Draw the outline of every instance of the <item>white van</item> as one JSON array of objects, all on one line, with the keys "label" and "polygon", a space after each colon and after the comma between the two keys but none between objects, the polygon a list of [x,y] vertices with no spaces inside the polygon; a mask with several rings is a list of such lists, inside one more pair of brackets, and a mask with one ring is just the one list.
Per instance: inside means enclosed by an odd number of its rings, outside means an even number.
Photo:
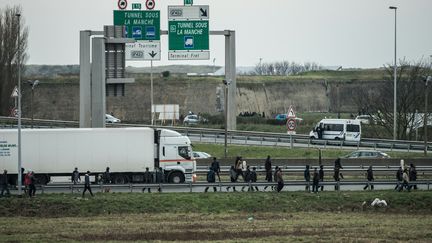
[{"label": "white van", "polygon": [[361,137],[361,123],[359,120],[345,119],[322,119],[309,134],[310,138],[319,139],[332,139],[337,140],[356,141],[360,141]]}]

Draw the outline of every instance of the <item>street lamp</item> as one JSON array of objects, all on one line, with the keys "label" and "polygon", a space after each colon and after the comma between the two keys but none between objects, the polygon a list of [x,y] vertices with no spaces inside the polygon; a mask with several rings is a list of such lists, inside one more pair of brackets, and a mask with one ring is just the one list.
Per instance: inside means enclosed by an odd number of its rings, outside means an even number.
[{"label": "street lamp", "polygon": [[34,118],[33,106],[34,92],[34,88],[39,84],[39,80],[33,80],[35,81],[28,80],[27,82],[30,84],[31,88],[31,128],[33,128]]},{"label": "street lamp", "polygon": [[427,135],[428,109],[427,107],[428,103],[428,83],[431,82],[432,82],[432,76],[428,76],[424,81],[425,81],[425,106],[423,126],[424,126],[424,155],[427,156],[427,148],[428,150],[427,142],[428,138]]},{"label": "street lamp", "polygon": [[230,84],[230,82],[225,80],[223,80],[224,88],[224,114],[225,118],[224,133],[224,158],[227,158],[227,121],[228,120],[227,117],[228,111],[227,113],[228,105],[228,87]]},{"label": "street lamp", "polygon": [[394,41],[394,116],[393,127],[394,125],[393,134],[393,139],[396,140],[397,132],[397,121],[396,117],[397,113],[397,76],[396,78],[397,72],[397,46],[396,37],[397,37],[396,33],[397,13],[397,7],[393,6],[391,6],[388,8],[394,10],[395,14],[395,25],[394,36],[395,34]]}]

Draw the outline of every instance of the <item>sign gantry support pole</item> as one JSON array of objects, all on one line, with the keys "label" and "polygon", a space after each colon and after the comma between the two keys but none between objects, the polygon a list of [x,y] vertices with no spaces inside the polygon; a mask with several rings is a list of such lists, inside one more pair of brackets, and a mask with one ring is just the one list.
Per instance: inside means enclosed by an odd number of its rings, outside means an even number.
[{"label": "sign gantry support pole", "polygon": [[[231,30],[225,30],[223,31],[209,31],[209,35],[220,35],[225,36],[225,80],[231,84],[228,87],[228,107],[227,112],[228,122],[227,126],[228,130],[236,130],[236,116],[237,112],[236,91],[236,58],[235,51],[236,53],[235,40],[235,31]],[[168,30],[161,30],[161,35],[168,35]]]}]

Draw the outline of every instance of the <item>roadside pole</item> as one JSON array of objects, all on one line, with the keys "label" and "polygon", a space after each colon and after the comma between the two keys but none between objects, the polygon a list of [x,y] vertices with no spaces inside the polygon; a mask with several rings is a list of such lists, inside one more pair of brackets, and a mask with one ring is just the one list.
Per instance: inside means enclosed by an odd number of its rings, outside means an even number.
[{"label": "roadside pole", "polygon": [[151,67],[150,69],[150,73],[151,89],[151,109],[150,107],[151,115],[151,125],[154,125],[154,118],[153,113],[154,115],[153,108],[154,101],[153,98],[153,60],[150,60]]},{"label": "roadside pole", "polygon": [[21,63],[20,32],[20,14],[16,14],[18,25],[18,54],[17,52],[18,58],[18,172],[17,170],[18,178],[18,195],[21,196],[22,192],[22,177],[21,170],[22,166],[21,149],[21,118],[22,114],[21,109],[21,73],[20,66],[21,68]]}]

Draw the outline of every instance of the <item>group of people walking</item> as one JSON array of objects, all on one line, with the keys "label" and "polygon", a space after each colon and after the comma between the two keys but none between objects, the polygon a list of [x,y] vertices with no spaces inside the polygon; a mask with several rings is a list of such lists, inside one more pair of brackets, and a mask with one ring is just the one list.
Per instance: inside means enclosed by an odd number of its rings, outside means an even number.
[{"label": "group of people walking", "polygon": [[[243,181],[247,183],[257,182],[257,176],[256,167],[250,168],[246,161],[241,158],[243,157],[237,157],[235,163],[231,167],[229,171],[229,176],[232,183],[238,182],[241,175]],[[306,183],[305,190],[312,193],[318,193],[319,190],[324,191],[324,166],[314,167],[312,173],[310,165],[306,165],[304,172],[304,179]],[[401,191],[405,189],[409,191],[412,188],[417,189],[417,185],[410,185],[410,182],[417,181],[417,172],[415,167],[411,162],[409,169],[402,170],[402,166],[396,173],[397,183],[395,190]],[[270,182],[277,182],[277,186],[270,186],[271,189],[280,192],[284,186],[284,181],[282,175],[282,171],[279,166],[275,166],[275,170],[273,172],[271,157],[267,156],[264,164],[265,172],[265,181]],[[336,191],[340,190],[340,182],[344,177],[341,171],[343,168],[340,157],[334,161],[333,178],[335,182],[334,189]],[[217,175],[220,183],[220,165],[215,156],[207,174],[207,182],[212,183],[216,183],[216,175]],[[371,164],[366,171],[365,176],[367,180],[366,185],[362,188],[365,190],[369,189],[374,190],[374,179],[373,167]],[[259,191],[258,187],[252,184],[248,186],[243,186],[241,191],[244,191],[245,187],[249,187],[247,191]],[[228,186],[226,189],[228,191],[232,188],[235,192],[236,190],[235,186]],[[213,185],[213,189],[216,193],[217,188]],[[264,192],[269,186],[264,186]],[[210,187],[206,187],[205,191],[206,193]]]},{"label": "group of people walking", "polygon": [[[247,183],[252,183],[257,182],[257,176],[256,167],[250,168],[246,161],[241,158],[243,157],[238,156],[235,161],[234,165],[232,165],[229,171],[230,181],[233,183],[237,182],[241,175],[242,180]],[[280,192],[284,186],[284,183],[282,175],[282,169],[277,166],[275,168],[274,174],[272,174],[272,168],[270,156],[268,156],[265,163],[266,173],[266,179],[268,183],[273,181],[277,182],[277,187],[272,186],[272,190],[277,190],[275,191]],[[207,183],[216,183],[216,175],[218,176],[219,182],[221,182],[220,175],[220,163],[215,156],[212,163],[209,168],[207,175]],[[248,187],[247,191],[259,191],[259,187],[249,184],[249,186],[244,186],[242,187],[241,191],[244,191],[246,187]],[[217,190],[216,186],[213,186],[213,191],[216,192]],[[232,188],[229,185],[226,189],[228,191]],[[232,189],[233,191],[237,191],[235,186],[233,186]],[[204,191],[208,192],[209,187],[206,187]],[[264,190],[266,190],[268,186],[264,186]]]}]

